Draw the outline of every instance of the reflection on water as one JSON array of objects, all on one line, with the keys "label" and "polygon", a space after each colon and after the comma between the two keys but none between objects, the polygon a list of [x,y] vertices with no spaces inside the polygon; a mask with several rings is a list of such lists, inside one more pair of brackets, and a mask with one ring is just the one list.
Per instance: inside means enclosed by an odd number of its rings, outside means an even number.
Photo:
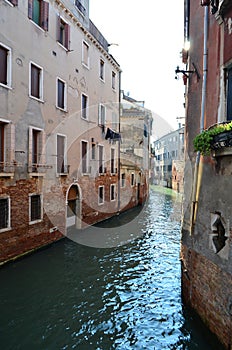
[{"label": "reflection on water", "polygon": [[[91,350],[164,349],[218,350],[221,348],[193,314],[183,308],[180,293],[180,273],[179,252],[180,230],[180,203],[170,196],[152,192],[147,205],[139,212],[138,208],[129,212],[131,226],[125,223],[126,214],[112,219],[112,226],[116,227],[116,221],[119,220],[121,229],[126,230],[135,237],[126,244],[109,248],[89,247],[66,239],[45,250],[0,269],[1,286],[0,291],[0,335],[1,349],[70,349]],[[102,225],[111,234],[110,220]]]}]

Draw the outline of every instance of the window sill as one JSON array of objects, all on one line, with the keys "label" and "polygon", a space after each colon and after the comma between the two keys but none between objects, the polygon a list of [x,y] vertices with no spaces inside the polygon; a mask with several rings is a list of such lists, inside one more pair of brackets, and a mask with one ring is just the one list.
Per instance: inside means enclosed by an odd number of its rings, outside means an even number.
[{"label": "window sill", "polygon": [[38,220],[31,221],[30,220],[29,225],[38,224],[36,223],[41,223],[42,221],[42,219],[38,219]]},{"label": "window sill", "polygon": [[2,177],[13,178],[14,177],[14,173],[12,172],[0,172],[0,179]]},{"label": "window sill", "polygon": [[45,175],[45,173],[35,172],[30,172],[29,175],[30,178],[37,177],[44,177]]},{"label": "window sill", "polygon": [[82,62],[83,67],[84,67],[89,70],[90,70],[90,69],[89,65],[86,65],[86,63]]},{"label": "window sill", "polygon": [[12,87],[8,85],[6,85],[2,83],[0,83],[0,87],[2,87],[9,90],[12,90]]},{"label": "window sill", "polygon": [[44,100],[40,98],[38,98],[29,94],[29,97],[32,99],[37,101],[41,103],[44,103]]},{"label": "window sill", "polygon": [[10,1],[4,0],[6,3],[12,7],[15,7]]},{"label": "window sill", "polygon": [[64,108],[62,108],[58,106],[56,106],[57,109],[65,113],[68,113],[68,111],[66,107]]},{"label": "window sill", "polygon": [[81,119],[87,122],[88,122],[88,118],[85,118],[81,116]]},{"label": "window sill", "polygon": [[36,23],[31,19],[29,19],[32,24],[43,32],[45,33],[45,31],[41,26]]},{"label": "window sill", "polygon": [[61,48],[67,52],[69,52],[68,48],[58,41],[57,42],[57,43]]},{"label": "window sill", "polygon": [[10,227],[6,227],[8,228],[4,228],[0,229],[0,233],[2,233],[12,230],[12,228]]},{"label": "window sill", "polygon": [[104,79],[100,77],[99,78],[102,83],[105,83],[105,79]]}]

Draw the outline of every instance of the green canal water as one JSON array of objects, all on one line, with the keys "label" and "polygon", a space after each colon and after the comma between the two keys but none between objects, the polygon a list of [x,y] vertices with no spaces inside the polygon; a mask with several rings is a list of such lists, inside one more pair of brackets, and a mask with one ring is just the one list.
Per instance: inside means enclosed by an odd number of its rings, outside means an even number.
[{"label": "green canal water", "polygon": [[[77,243],[67,238],[45,249],[23,259],[5,266],[0,271],[0,350],[46,350],[68,349],[91,350],[128,350],[149,350],[180,349],[221,350],[220,346],[195,315],[183,306],[181,298],[179,253],[180,245],[180,226],[181,204],[176,195],[152,191],[145,207],[136,208],[100,224],[95,234],[95,244]],[[122,244],[110,244],[102,248],[102,242],[107,231],[107,240],[111,238],[111,229],[116,228],[128,239]],[[88,230],[82,233],[88,235]]]}]

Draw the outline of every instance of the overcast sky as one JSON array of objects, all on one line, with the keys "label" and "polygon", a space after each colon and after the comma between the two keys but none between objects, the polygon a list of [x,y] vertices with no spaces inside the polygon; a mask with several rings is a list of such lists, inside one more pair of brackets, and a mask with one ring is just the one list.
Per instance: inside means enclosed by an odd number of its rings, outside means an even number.
[{"label": "overcast sky", "polygon": [[109,47],[110,52],[121,66],[122,72],[122,89],[133,98],[145,101],[145,107],[151,110],[162,118],[175,129],[177,128],[177,122],[176,117],[184,117],[184,112],[183,104],[184,102],[184,88],[181,76],[179,80],[175,80],[175,70],[177,65],[184,67],[181,62],[180,53],[183,46],[184,37],[183,30],[184,17],[183,6],[184,0],[168,0],[164,1],[152,0],[90,0],[90,18],[105,37],[109,43],[114,43],[119,45]]}]

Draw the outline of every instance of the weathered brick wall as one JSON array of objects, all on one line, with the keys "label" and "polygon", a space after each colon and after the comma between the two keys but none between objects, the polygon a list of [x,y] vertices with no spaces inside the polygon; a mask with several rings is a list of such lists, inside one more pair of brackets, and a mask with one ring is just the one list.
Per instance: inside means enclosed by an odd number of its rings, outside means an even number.
[{"label": "weathered brick wall", "polygon": [[182,272],[182,293],[184,301],[190,305],[194,309],[195,309],[202,319],[213,333],[217,335],[221,343],[225,345],[226,349],[232,349],[232,297],[231,293],[232,287],[232,275],[224,271],[205,257],[197,252],[182,244],[181,250]]},{"label": "weathered brick wall", "polygon": [[6,261],[12,258],[55,241],[63,237],[61,233],[58,230],[50,234],[49,229],[54,226],[50,221],[45,212],[42,221],[35,224],[29,224],[29,194],[34,193],[40,193],[41,185],[37,179],[20,180],[15,182],[1,180],[0,185],[0,196],[8,195],[11,200],[11,230],[0,233],[0,262]]}]

